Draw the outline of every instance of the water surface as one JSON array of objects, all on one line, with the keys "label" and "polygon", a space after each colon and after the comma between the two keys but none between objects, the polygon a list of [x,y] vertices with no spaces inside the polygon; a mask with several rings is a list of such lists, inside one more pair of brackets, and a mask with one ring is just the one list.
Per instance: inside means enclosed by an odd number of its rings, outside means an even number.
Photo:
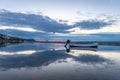
[{"label": "water surface", "polygon": [[43,43],[23,43],[19,44],[10,45],[3,47],[1,45],[0,50],[0,80],[120,80],[120,46],[99,46],[99,48],[97,49],[90,49],[86,50],[78,49],[80,50],[71,49],[70,52],[66,52],[66,49],[65,49],[63,44],[59,44]]}]

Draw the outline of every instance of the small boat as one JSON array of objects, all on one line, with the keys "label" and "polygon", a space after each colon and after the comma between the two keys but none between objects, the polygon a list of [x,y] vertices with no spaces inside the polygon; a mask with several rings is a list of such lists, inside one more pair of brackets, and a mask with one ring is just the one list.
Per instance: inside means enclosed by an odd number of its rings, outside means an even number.
[{"label": "small boat", "polygon": [[67,50],[71,48],[81,48],[79,49],[87,48],[85,49],[89,48],[87,49],[92,48],[98,48],[98,43],[96,42],[84,42],[78,43],[74,43],[69,40],[67,40],[65,46],[65,47]]},{"label": "small boat", "polygon": [[84,43],[81,44],[78,44],[68,43],[70,44],[66,44],[65,47],[67,52],[70,52],[72,50],[84,50],[97,51],[98,47],[98,43],[90,43],[89,44],[87,43],[82,44]]},{"label": "small boat", "polygon": [[71,43],[70,42],[69,47],[75,47],[88,48],[97,48],[98,47],[98,43],[90,43],[84,44],[86,43],[82,44],[75,44]]},{"label": "small boat", "polygon": [[66,48],[66,52],[70,52],[75,50],[78,51],[98,51],[98,48],[87,48],[75,47],[68,47],[70,48]]}]

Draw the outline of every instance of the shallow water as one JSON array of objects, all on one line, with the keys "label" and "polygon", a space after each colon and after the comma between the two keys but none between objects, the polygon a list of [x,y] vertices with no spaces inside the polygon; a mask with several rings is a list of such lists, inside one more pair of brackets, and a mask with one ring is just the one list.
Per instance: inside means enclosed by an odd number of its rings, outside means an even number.
[{"label": "shallow water", "polygon": [[80,49],[74,50],[76,49],[70,49],[70,52],[66,52],[66,50],[63,46],[65,45],[61,44],[39,43],[20,43],[22,44],[9,45],[5,47],[0,47],[0,80],[120,80],[120,46],[99,46],[98,49],[90,49],[86,50]]}]

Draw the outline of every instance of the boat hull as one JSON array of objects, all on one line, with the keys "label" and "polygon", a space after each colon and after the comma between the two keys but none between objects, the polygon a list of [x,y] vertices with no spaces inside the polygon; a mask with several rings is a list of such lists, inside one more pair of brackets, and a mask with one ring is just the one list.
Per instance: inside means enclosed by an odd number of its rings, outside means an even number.
[{"label": "boat hull", "polygon": [[70,45],[70,47],[76,47],[87,48],[97,48],[98,46],[97,45],[91,46],[82,46]]},{"label": "boat hull", "polygon": [[98,44],[96,43],[94,44],[69,44],[69,47],[75,47],[88,48],[98,48]]}]

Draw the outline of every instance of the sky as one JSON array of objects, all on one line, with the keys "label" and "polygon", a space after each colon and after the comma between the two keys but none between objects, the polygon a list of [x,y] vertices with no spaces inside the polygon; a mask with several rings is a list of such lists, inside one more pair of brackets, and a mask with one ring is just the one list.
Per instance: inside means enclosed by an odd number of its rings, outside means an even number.
[{"label": "sky", "polygon": [[120,9],[120,4],[119,6],[120,0],[0,0],[0,8],[3,9],[7,9],[7,10],[23,12],[25,11],[30,12],[42,12],[43,14],[48,16],[54,19],[60,19],[73,20],[77,18],[75,17],[81,16],[81,17],[86,14],[87,16],[87,14],[91,15],[89,14],[94,14],[95,17],[95,15],[104,14],[119,14],[120,12],[119,7]]},{"label": "sky", "polygon": [[[108,32],[109,33],[120,33],[120,10],[120,4],[119,6],[120,0],[0,0],[0,10],[5,9],[3,10],[8,10],[8,12],[1,12],[0,15],[0,32],[6,32],[10,34],[12,31],[9,30],[17,30],[13,32],[15,32],[18,30],[20,31],[36,33],[37,35],[41,33],[42,34],[47,32],[48,33],[54,32],[59,33],[81,34],[89,34],[104,33]],[[33,15],[29,15],[29,13],[33,13]],[[65,24],[63,23],[67,23],[67,25]],[[9,31],[4,31],[7,30]],[[27,34],[29,33],[24,33]]]}]

